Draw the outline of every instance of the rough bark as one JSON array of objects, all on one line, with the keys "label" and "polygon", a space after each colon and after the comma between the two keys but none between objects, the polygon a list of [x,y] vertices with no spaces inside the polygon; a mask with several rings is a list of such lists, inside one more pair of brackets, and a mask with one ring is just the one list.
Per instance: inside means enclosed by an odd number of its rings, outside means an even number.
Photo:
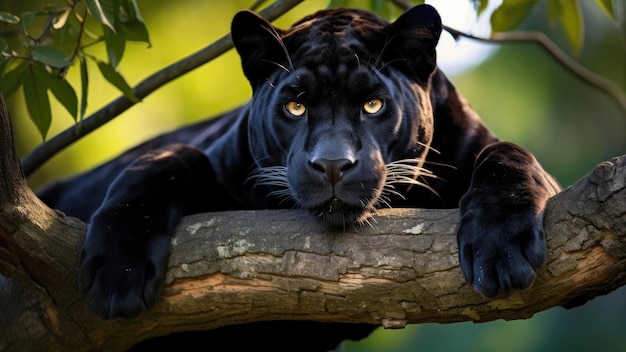
[{"label": "rough bark", "polygon": [[484,299],[465,282],[458,264],[455,230],[458,219],[457,210],[394,209],[381,211],[371,222],[371,226],[339,233],[331,233],[319,227],[308,213],[296,210],[228,212],[201,214],[183,219],[173,240],[166,287],[155,307],[136,319],[103,321],[88,313],[84,296],[77,291],[76,278],[79,251],[86,228],[84,223],[49,209],[38,200],[25,181],[14,149],[6,107],[1,100],[0,149],[0,275],[0,346],[2,351],[45,350],[51,351],[122,350],[143,339],[176,331],[213,328],[237,323],[281,319],[374,323],[389,328],[401,328],[408,324],[427,322],[489,321],[496,319],[524,319],[553,306],[581,304],[593,297],[607,293],[626,283],[626,155],[601,163],[588,175],[550,200],[545,215],[545,230],[549,252],[548,261],[531,289],[492,299]]}]

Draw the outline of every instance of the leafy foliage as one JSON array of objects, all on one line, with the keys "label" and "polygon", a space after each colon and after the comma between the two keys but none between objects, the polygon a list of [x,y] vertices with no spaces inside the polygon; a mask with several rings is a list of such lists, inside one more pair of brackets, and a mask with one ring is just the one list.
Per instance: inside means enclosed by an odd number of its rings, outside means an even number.
[{"label": "leafy foliage", "polygon": [[[0,12],[0,30],[8,29],[0,34],[0,87],[7,98],[22,87],[30,117],[45,140],[51,120],[48,92],[52,93],[77,123],[84,118],[88,103],[87,98],[90,79],[87,60],[93,61],[104,79],[115,87],[134,103],[139,100],[118,69],[124,56],[126,44],[130,41],[142,42],[150,45],[150,37],[135,0],[70,0],[67,4],[47,7],[37,11],[29,11],[18,14]],[[504,0],[491,15],[492,32],[507,32],[519,27],[535,7],[544,3],[547,7],[548,19],[551,24],[560,26],[573,52],[578,54],[583,47],[584,25],[580,0]],[[371,0],[367,1],[347,0],[329,0],[329,6],[359,7],[370,10],[390,19],[399,16],[402,6],[422,4],[425,0]],[[612,22],[618,23],[616,0],[594,0]],[[68,70],[78,62],[80,71],[81,83],[80,90],[71,86],[65,79]],[[481,15],[489,6],[490,0],[468,0],[473,6],[477,15]],[[106,55],[105,59],[89,53],[90,47],[104,44]],[[39,18],[45,18],[45,26],[32,25]],[[19,40],[11,40],[12,33],[18,33]],[[96,26],[90,25],[95,21]]]},{"label": "leafy foliage", "polygon": [[[574,53],[579,53],[583,46],[584,34],[584,23],[580,4],[580,0],[547,0],[547,8],[548,18],[551,24],[559,24],[567,38],[568,42]],[[504,32],[512,30],[519,26],[528,15],[529,11],[542,1],[536,0],[503,0],[502,4],[494,12],[491,17],[492,32]],[[618,21],[617,12],[617,6],[613,0],[594,0],[597,4],[607,15],[614,22]],[[480,1],[481,5],[482,6],[485,1]],[[479,1],[474,0],[475,3]]]},{"label": "leafy foliage", "polygon": [[[128,41],[137,41],[151,44],[148,32],[141,16],[135,0],[85,0],[83,1],[71,1],[67,4],[46,7],[38,11],[30,11],[18,14],[0,12],[0,28],[6,30],[0,37],[0,87],[7,98],[22,87],[30,118],[36,126],[41,136],[45,140],[52,119],[48,92],[52,93],[77,123],[83,118],[86,111],[89,75],[87,59],[95,62],[103,78],[117,88],[133,102],[138,101],[131,88],[117,69],[124,53],[125,46]],[[75,88],[65,80],[66,73],[77,60],[80,64],[80,71],[82,87],[80,91],[80,109]],[[102,43],[106,46],[107,59],[99,58],[88,52],[89,48]],[[101,29],[99,34],[91,33],[86,27],[87,21],[97,21],[96,29]],[[42,26],[32,25],[37,18],[44,18],[46,23]]]},{"label": "leafy foliage", "polygon": [[503,32],[513,30],[521,24],[526,17],[528,13],[540,0],[503,0],[501,6],[496,9],[492,15],[491,20],[492,32]]}]

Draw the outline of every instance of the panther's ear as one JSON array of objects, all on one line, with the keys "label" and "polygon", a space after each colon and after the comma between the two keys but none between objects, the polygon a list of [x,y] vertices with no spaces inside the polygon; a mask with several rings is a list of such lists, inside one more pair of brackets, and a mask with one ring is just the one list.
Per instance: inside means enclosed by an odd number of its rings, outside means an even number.
[{"label": "panther's ear", "polygon": [[430,76],[436,67],[436,48],[442,29],[442,25],[441,18],[437,11],[431,5],[418,5],[408,10],[404,13],[395,21],[387,26],[387,32],[388,42],[383,54],[388,62],[396,62],[411,73],[415,74],[423,83],[427,82]]},{"label": "panther's ear", "polygon": [[290,67],[288,55],[280,38],[281,30],[273,26],[266,20],[254,12],[245,10],[237,13],[233,19],[231,26],[231,35],[235,46],[240,56],[244,73],[250,82],[254,91],[261,84],[263,84],[270,73],[278,67]]}]

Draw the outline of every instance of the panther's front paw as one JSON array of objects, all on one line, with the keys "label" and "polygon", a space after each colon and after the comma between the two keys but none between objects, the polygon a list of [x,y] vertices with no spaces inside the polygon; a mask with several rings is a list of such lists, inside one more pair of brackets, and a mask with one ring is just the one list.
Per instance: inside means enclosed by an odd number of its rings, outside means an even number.
[{"label": "panther's front paw", "polygon": [[163,285],[169,241],[164,236],[153,240],[147,248],[108,248],[102,244],[96,245],[87,241],[82,252],[79,273],[79,288],[87,294],[88,309],[94,314],[104,319],[123,318],[133,318],[153,306]]},{"label": "panther's front paw", "polygon": [[550,175],[545,172],[529,151],[510,143],[498,142],[487,146],[477,157],[470,187],[459,203],[461,219],[457,233],[460,264],[467,280],[483,295],[489,297],[515,289],[524,289],[531,285],[536,275],[536,271],[546,260],[546,246],[543,233],[543,210],[548,199],[559,190],[559,186]]},{"label": "panther's front paw", "polygon": [[537,269],[541,267],[545,261],[546,255],[546,245],[543,235],[542,222],[534,216],[524,218],[520,215],[517,219],[495,220],[489,224],[477,220],[470,212],[462,217],[458,233],[459,257],[462,270],[468,282],[481,294],[486,297],[493,297],[500,293],[506,293],[513,289],[524,289],[529,287],[534,281]]}]

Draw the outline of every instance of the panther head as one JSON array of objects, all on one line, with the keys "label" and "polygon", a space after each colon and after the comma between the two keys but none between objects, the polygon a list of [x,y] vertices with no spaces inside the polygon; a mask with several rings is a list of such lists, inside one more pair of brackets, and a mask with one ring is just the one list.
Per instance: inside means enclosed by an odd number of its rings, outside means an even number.
[{"label": "panther head", "polygon": [[249,147],[258,168],[250,177],[257,185],[270,187],[272,196],[313,212],[326,224],[335,227],[345,227],[363,223],[376,208],[392,205],[406,190],[415,185],[428,187],[424,178],[430,175],[423,165],[433,136],[433,113],[428,93],[430,77],[436,68],[435,49],[442,27],[438,13],[427,4],[408,10],[394,22],[389,23],[366,11],[342,9],[323,10],[305,18],[286,30],[278,29],[256,14],[246,11],[236,14],[232,24],[232,37],[242,62],[243,70],[253,89],[253,95],[248,112],[248,131]]}]

